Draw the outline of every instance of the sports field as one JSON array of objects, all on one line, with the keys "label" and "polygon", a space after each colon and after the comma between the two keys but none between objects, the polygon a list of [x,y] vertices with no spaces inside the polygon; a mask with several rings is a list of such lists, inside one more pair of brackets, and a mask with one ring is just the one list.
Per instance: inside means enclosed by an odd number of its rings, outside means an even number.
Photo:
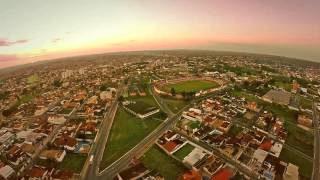
[{"label": "sports field", "polygon": [[171,88],[174,88],[177,93],[180,93],[184,91],[187,92],[197,92],[201,90],[205,90],[218,87],[219,86],[218,83],[212,82],[213,81],[197,80],[188,80],[190,81],[185,81],[172,84],[167,84],[166,87],[169,90],[171,90]]},{"label": "sports field", "polygon": [[185,145],[180,149],[176,152],[174,153],[174,157],[175,156],[182,161],[186,156],[192,152],[195,147],[191,145],[189,143]]}]

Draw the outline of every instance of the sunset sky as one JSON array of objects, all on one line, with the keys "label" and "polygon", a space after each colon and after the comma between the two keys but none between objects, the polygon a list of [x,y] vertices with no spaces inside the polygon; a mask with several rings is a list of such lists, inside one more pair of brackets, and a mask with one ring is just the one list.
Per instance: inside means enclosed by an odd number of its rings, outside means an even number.
[{"label": "sunset sky", "polygon": [[117,51],[159,49],[202,49],[253,52],[288,56],[306,59],[320,62],[320,0],[188,0],[54,0],[50,1],[40,0],[0,0],[0,68],[42,60],[61,57]]}]

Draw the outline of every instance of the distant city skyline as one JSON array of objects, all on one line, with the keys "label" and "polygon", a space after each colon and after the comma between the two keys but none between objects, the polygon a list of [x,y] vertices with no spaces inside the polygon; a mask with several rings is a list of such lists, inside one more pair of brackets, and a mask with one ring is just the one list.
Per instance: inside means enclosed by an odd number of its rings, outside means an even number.
[{"label": "distant city skyline", "polygon": [[64,1],[62,0],[50,1],[30,0],[26,1],[10,0],[0,0],[0,68],[38,61],[63,57],[121,51],[149,50],[160,49],[199,49],[249,52],[285,56],[320,62],[320,0],[285,0],[281,1],[239,0],[232,1],[214,0],[192,0],[188,1],[182,0],[159,0],[155,1],[151,0],[104,1],[100,0],[95,1],[75,0]]}]

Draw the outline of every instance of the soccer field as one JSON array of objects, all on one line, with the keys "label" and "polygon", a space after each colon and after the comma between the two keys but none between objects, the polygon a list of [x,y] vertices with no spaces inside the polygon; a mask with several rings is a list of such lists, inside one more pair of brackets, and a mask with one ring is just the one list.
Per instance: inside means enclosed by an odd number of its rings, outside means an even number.
[{"label": "soccer field", "polygon": [[184,91],[187,92],[197,92],[201,90],[207,90],[205,89],[215,88],[219,86],[218,83],[212,82],[213,81],[197,80],[188,80],[190,81],[185,81],[172,84],[167,84],[166,87],[170,92],[171,88],[174,88],[177,93],[180,93]]}]

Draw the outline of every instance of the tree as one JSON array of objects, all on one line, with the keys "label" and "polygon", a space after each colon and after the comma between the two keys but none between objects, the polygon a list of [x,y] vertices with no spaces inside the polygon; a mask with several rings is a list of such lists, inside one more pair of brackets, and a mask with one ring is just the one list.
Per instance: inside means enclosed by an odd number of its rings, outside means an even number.
[{"label": "tree", "polygon": [[100,91],[106,91],[107,90],[107,86],[104,84],[100,87]]},{"label": "tree", "polygon": [[123,102],[124,101],[124,97],[122,95],[120,96],[119,96],[118,100],[119,102]]},{"label": "tree", "polygon": [[184,99],[186,96],[186,92],[184,91],[182,91],[181,94],[183,97]]},{"label": "tree", "polygon": [[60,87],[62,85],[62,81],[58,80],[54,80],[53,85],[56,87]]},{"label": "tree", "polygon": [[175,96],[176,94],[176,92],[174,88],[171,88],[171,92],[172,96]]}]

